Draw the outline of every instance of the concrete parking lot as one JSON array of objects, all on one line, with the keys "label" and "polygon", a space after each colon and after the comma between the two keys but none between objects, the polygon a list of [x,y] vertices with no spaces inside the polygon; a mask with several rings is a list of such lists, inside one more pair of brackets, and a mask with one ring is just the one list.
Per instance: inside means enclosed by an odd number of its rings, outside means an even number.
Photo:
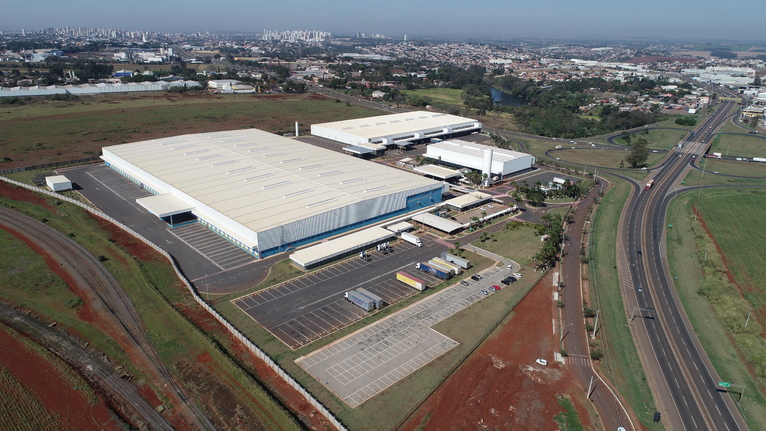
[{"label": "concrete parking lot", "polygon": [[484,278],[479,281],[470,281],[468,287],[457,283],[351,335],[296,360],[295,362],[353,408],[360,405],[456,346],[457,342],[431,329],[433,325],[481,300],[493,300],[493,294],[484,295],[480,290],[493,284],[499,284],[499,280],[508,275],[508,270],[500,267],[492,267],[481,273]]}]

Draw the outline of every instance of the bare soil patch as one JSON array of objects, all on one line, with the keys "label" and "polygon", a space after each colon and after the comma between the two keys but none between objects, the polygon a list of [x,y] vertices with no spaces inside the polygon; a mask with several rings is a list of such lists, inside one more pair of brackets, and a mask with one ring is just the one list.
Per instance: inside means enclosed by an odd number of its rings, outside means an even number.
[{"label": "bare soil patch", "polygon": [[[550,276],[546,276],[514,309],[514,315],[507,324],[481,346],[437,391],[432,394],[401,429],[409,431],[416,430],[458,430],[471,429],[494,430],[545,430],[558,429],[559,425],[554,420],[554,416],[564,412],[558,401],[558,397],[567,397],[571,399],[577,410],[581,422],[586,429],[592,429],[593,425],[584,403],[580,388],[566,369],[551,360],[558,341],[552,331],[553,308]],[[535,358],[548,358],[548,366],[542,366],[535,363]]]},{"label": "bare soil patch", "polygon": [[[20,418],[26,423],[55,426],[49,429],[74,430],[122,430],[122,423],[112,411],[103,398],[99,396],[96,404],[92,405],[83,393],[84,388],[74,388],[70,386],[61,371],[32,349],[4,330],[0,329],[0,368],[6,368],[25,389],[25,395],[32,393],[36,399],[12,400],[13,394],[19,392],[19,387],[4,387],[0,388],[4,395],[0,398],[0,403],[14,402],[16,408],[39,402],[49,415],[48,417],[24,416],[23,413],[32,411],[24,409]],[[0,420],[0,428],[14,429],[17,424],[4,422],[8,420],[16,420],[4,415]],[[75,370],[68,370],[74,374]]]}]

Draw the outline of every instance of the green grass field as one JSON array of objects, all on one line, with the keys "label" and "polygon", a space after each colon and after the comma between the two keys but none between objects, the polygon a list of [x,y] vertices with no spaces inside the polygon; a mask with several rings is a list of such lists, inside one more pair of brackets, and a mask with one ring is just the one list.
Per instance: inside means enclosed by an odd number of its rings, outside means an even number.
[{"label": "green grass field", "polygon": [[[704,177],[702,170],[692,169],[683,180],[686,185],[766,185],[766,163],[729,161],[709,158],[705,158],[697,165],[705,168]],[[735,177],[723,176],[725,175],[734,175]],[[719,175],[713,174],[716,172],[723,175]]]},{"label": "green grass field", "polygon": [[588,256],[592,259],[589,265],[589,278],[591,286],[591,306],[601,310],[601,317],[604,323],[599,336],[604,338],[604,358],[600,367],[638,417],[642,425],[651,430],[662,429],[661,425],[652,422],[652,413],[657,410],[640,361],[627,320],[618,278],[615,248],[618,223],[621,211],[627,199],[630,189],[628,184],[613,177],[608,178],[615,186],[605,194],[593,219],[591,227],[591,237]]},{"label": "green grass field", "polygon": [[[615,168],[620,168],[620,162],[624,160],[629,153],[628,151],[600,150],[576,149],[564,149],[549,153],[553,157],[557,157],[564,161],[582,164],[588,166],[594,167]],[[646,164],[649,168],[658,163],[666,154],[654,153],[650,152]],[[548,162],[553,165],[559,160]],[[624,167],[629,167],[628,163],[624,163]]]},{"label": "green grass field", "polygon": [[434,102],[458,106],[463,106],[462,97],[463,90],[459,89],[445,88],[433,88],[429,89],[409,90],[404,90],[401,92],[408,96],[417,96],[429,99]]},{"label": "green grass field", "polygon": [[[761,281],[765,271],[761,257],[766,251],[766,224],[761,215],[766,208],[766,190],[712,189],[684,194],[674,199],[670,207],[667,221],[675,227],[667,231],[668,257],[678,292],[688,316],[701,342],[722,380],[747,386],[741,406],[741,410],[751,429],[759,429],[766,420],[766,401],[762,389],[766,380],[766,342],[763,338],[765,316],[762,311],[766,302],[766,289]],[[713,234],[713,241],[694,216],[695,207]],[[746,328],[747,314],[752,307],[754,311]],[[736,286],[729,281],[727,274],[733,276]],[[720,247],[723,255],[719,254],[716,245]]]},{"label": "green grass field", "polygon": [[376,115],[380,112],[336,102],[321,96],[307,94],[289,95],[186,95],[180,94],[89,96],[73,101],[43,101],[20,105],[4,106],[0,112],[0,161],[7,157],[12,161],[0,162],[0,169],[97,156],[103,146],[185,134],[248,128],[252,127],[274,133],[294,132],[294,122],[298,120],[304,132],[310,124]]},{"label": "green grass field", "polygon": [[746,132],[740,129],[734,134],[729,134],[725,133],[718,135],[718,139],[715,140],[709,152],[719,152],[724,155],[737,156],[749,158],[754,157],[766,157],[766,137],[761,134],[755,135],[740,134]]}]

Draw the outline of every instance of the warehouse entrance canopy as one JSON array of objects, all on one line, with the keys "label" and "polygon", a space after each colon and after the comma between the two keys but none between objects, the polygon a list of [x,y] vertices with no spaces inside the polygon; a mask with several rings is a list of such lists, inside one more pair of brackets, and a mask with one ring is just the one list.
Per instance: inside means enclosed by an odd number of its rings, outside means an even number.
[{"label": "warehouse entrance canopy", "polygon": [[463,176],[463,174],[455,170],[435,165],[425,165],[414,168],[415,171],[425,175],[431,177],[446,181],[455,178],[459,178]]},{"label": "warehouse entrance canopy", "polygon": [[163,194],[137,199],[136,202],[151,213],[164,220],[173,226],[196,219],[191,213],[194,207],[170,194]]}]

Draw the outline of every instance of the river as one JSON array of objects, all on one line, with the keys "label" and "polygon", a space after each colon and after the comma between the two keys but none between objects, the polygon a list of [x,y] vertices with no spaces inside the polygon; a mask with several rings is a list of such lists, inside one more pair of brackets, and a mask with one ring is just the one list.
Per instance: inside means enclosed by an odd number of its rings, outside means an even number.
[{"label": "river", "polygon": [[525,100],[501,91],[491,87],[491,95],[493,100],[495,104],[500,105],[521,106],[525,106],[529,103]]}]

